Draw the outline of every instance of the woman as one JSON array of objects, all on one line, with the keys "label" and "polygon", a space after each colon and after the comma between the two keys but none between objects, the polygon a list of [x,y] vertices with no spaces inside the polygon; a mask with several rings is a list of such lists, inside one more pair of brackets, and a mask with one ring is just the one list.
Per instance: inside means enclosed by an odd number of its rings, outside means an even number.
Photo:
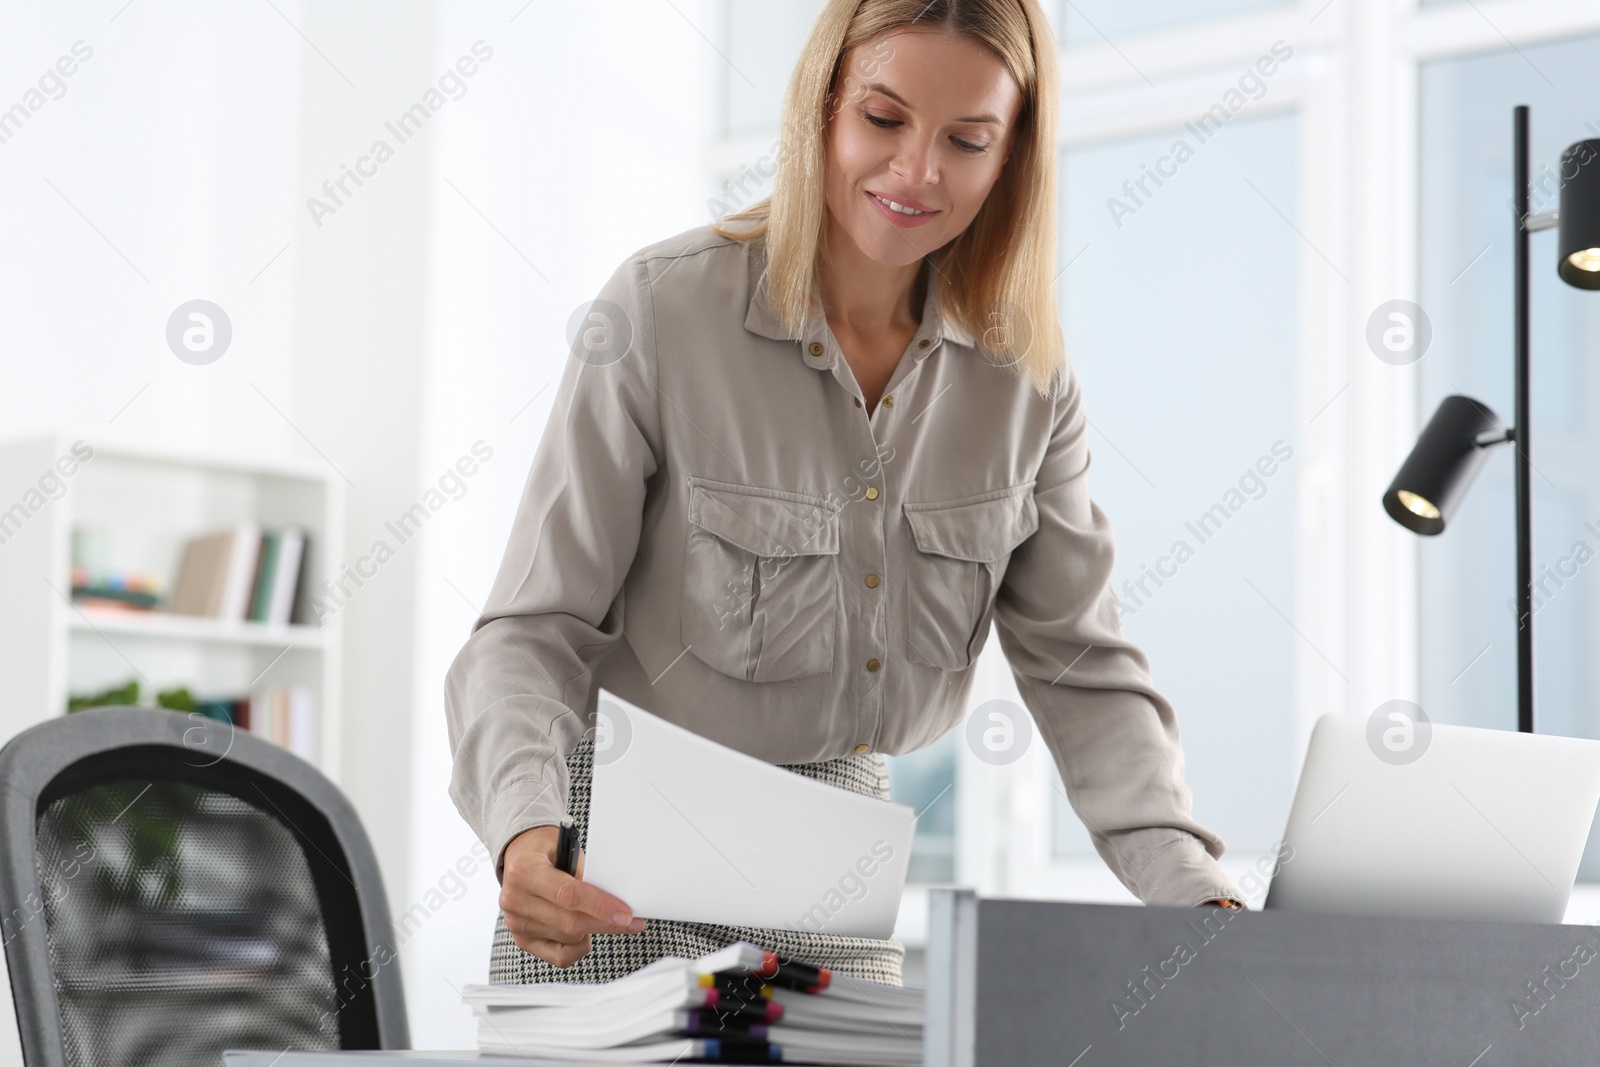
[{"label": "woman", "polygon": [[1036,0],[829,0],[814,27],[784,100],[781,165],[768,201],[636,252],[602,288],[565,372],[488,605],[448,674],[446,699],[454,761],[451,798],[495,856],[502,886],[490,981],[608,980],[666,954],[696,956],[741,938],[853,976],[898,984],[903,950],[897,941],[637,919],[624,903],[554,867],[556,824],[569,808],[583,829],[593,749],[584,735],[599,687],[720,742],[846,789],[887,798],[883,755],[925,747],[962,720],[975,662],[993,620],[1025,701],[1103,858],[1128,888],[1147,903],[1237,905],[1237,892],[1215,864],[1224,842],[1192,819],[1174,710],[1154,688],[1143,652],[1122,637],[1112,587],[1113,532],[1087,493],[1088,447],[1078,379],[1064,356],[1054,305],[1056,80],[1052,35]]}]

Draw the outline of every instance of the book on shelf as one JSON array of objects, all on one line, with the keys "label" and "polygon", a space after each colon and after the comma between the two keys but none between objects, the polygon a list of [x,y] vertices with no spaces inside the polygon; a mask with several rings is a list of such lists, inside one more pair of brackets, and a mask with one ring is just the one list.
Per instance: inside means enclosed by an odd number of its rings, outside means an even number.
[{"label": "book on shelf", "polygon": [[314,696],[309,687],[298,685],[272,687],[252,694],[247,703],[244,722],[235,722],[252,733],[279,744],[307,761],[314,762],[316,758],[316,720]]},{"label": "book on shelf", "polygon": [[248,729],[250,697],[192,700],[194,712],[219,721],[232,724],[238,727]]},{"label": "book on shelf", "polygon": [[700,1060],[720,1062],[921,1067],[924,991],[847,978],[823,968],[780,959],[772,952],[742,941],[694,960],[668,956],[611,982],[596,983],[468,984],[462,994],[477,1018],[479,1051],[564,1062],[631,1063]]},{"label": "book on shelf", "polygon": [[107,611],[147,612],[156,608],[162,601],[159,581],[148,575],[120,573],[95,574],[82,567],[74,567],[71,574],[71,600],[77,606]]},{"label": "book on shelf", "polygon": [[254,578],[245,617],[252,621],[262,621],[266,619],[272,591],[275,584],[275,571],[282,539],[274,533],[268,532],[262,535],[256,557]]},{"label": "book on shelf", "polygon": [[308,576],[307,531],[292,525],[279,529],[264,529],[256,522],[245,522],[229,530],[193,538],[186,543],[167,608],[170,613],[283,625],[303,620],[299,605]]}]

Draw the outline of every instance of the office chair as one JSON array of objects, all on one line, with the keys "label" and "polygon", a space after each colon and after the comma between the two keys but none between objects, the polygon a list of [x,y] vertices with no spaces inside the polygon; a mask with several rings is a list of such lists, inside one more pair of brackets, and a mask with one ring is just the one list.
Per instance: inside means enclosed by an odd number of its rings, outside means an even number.
[{"label": "office chair", "polygon": [[287,750],[223,722],[159,708],[101,707],[53,718],[16,735],[0,752],[0,923],[25,1062],[30,1067],[220,1064],[224,1049],[399,1049],[409,1044],[399,965],[376,857],[352,805],[329,779]]}]

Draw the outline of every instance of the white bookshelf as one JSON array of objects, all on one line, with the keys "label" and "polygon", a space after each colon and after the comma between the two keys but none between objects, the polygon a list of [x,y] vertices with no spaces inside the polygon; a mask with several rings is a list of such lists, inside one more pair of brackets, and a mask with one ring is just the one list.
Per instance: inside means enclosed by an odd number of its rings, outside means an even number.
[{"label": "white bookshelf", "polygon": [[[187,539],[253,520],[267,528],[298,524],[308,532],[308,581],[313,590],[335,575],[333,546],[342,544],[343,488],[336,475],[315,466],[101,445],[91,435],[63,433],[58,436],[0,443],[0,742],[51,715],[65,714],[68,697],[140,680],[142,703],[153,704],[158,691],[184,685],[199,699],[241,695],[275,686],[304,685],[312,692],[317,719],[315,763],[336,781],[340,754],[341,637],[338,613],[304,625],[279,625],[86,607],[70,603],[72,530],[81,525],[104,530],[113,569],[160,575],[169,593]],[[28,493],[53,469],[65,488],[36,511],[27,508]],[[55,467],[59,457],[71,455],[76,440],[94,451],[68,478]]]}]

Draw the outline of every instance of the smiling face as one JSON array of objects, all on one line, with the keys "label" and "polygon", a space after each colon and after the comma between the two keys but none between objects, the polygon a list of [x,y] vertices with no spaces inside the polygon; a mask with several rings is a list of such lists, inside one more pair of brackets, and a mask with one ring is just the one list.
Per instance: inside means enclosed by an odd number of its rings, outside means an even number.
[{"label": "smiling face", "polygon": [[1023,101],[1020,90],[999,58],[981,43],[943,30],[895,31],[846,52],[835,88],[834,112],[828,122],[826,194],[831,228],[837,236],[848,235],[865,256],[887,266],[908,266],[957,237],[974,218],[999,175],[1012,145],[1013,127]]}]

